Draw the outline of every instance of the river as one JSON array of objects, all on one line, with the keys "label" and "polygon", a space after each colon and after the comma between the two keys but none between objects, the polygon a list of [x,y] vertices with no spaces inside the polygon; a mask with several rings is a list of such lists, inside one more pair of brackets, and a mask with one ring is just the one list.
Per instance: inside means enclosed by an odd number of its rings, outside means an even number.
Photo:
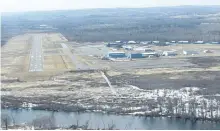
[{"label": "river", "polygon": [[186,130],[201,129],[212,130],[216,129],[220,129],[220,125],[219,123],[215,123],[198,121],[194,123],[194,124],[190,121],[179,120],[162,117],[157,117],[153,118],[147,117],[141,117],[129,115],[118,115],[98,113],[93,113],[89,112],[83,113],[70,112],[72,113],[64,112],[56,112],[39,110],[17,109],[19,110],[6,109],[2,109],[1,112],[2,114],[6,114],[14,119],[15,123],[15,124],[30,123],[35,119],[38,118],[45,116],[49,116],[53,115],[53,117],[55,120],[56,125],[60,127],[67,127],[73,124],[79,123],[79,125],[84,125],[88,120],[89,122],[89,128],[95,129],[100,128],[107,128],[109,123],[109,125],[110,125],[114,124],[116,129],[147,129],[145,130],[154,129],[159,129],[157,130],[164,129],[170,130],[174,129],[179,130],[177,129]]}]

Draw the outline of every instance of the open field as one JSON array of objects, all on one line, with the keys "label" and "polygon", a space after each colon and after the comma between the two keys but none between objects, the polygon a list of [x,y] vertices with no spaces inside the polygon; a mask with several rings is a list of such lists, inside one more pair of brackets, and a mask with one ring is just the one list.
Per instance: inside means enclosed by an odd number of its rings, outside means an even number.
[{"label": "open field", "polygon": [[[188,105],[194,103],[198,112],[194,116],[203,119],[205,117],[200,113],[206,105],[209,110],[211,101],[216,109],[214,112],[216,120],[219,116],[216,111],[220,111],[219,96],[220,92],[219,88],[220,74],[220,49],[218,45],[190,45],[155,46],[151,47],[157,51],[169,50],[173,49],[180,52],[185,49],[193,49],[202,53],[192,56],[187,56],[180,54],[173,57],[162,56],[158,58],[152,58],[134,59],[130,61],[117,62],[115,61],[101,60],[101,57],[105,55],[110,49],[104,46],[102,42],[98,43],[88,43],[68,42],[58,33],[41,33],[42,39],[41,47],[38,45],[41,50],[43,69],[40,71],[29,72],[30,66],[30,61],[32,44],[31,38],[37,34],[27,34],[13,38],[6,45],[2,47],[2,86],[1,90],[2,94],[2,108],[13,107],[26,107],[23,103],[29,103],[28,106],[34,109],[42,109],[72,111],[95,111],[124,114],[143,115],[170,115],[172,110],[173,115],[181,114],[185,113],[185,117],[190,117],[191,110],[188,111]],[[209,55],[202,52],[207,48],[215,51]],[[207,109],[205,119],[211,119],[212,117],[210,112]],[[169,105],[170,101],[177,108],[174,112]],[[177,100],[183,104],[178,106],[175,102]],[[22,44],[15,48],[14,44]],[[186,112],[182,112],[183,107]],[[105,72],[100,71],[105,69]]]}]

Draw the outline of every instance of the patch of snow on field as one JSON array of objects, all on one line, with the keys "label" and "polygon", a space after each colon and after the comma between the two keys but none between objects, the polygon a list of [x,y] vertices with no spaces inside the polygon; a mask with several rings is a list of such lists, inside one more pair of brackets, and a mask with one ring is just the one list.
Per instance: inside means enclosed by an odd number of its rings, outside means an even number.
[{"label": "patch of snow on field", "polygon": [[1,91],[1,94],[2,96],[7,95],[11,95],[11,92],[9,91]]},{"label": "patch of snow on field", "polygon": [[131,85],[128,85],[135,90],[142,90],[140,91],[144,90],[139,88],[139,87]]},{"label": "patch of snow on field", "polygon": [[38,105],[36,104],[31,103],[23,102],[22,107],[26,108],[30,108],[35,107]]},{"label": "patch of snow on field", "polygon": [[[131,111],[133,112],[127,114],[131,114],[135,115],[140,114],[149,114],[155,112],[159,112],[159,114],[167,114],[167,111],[172,111],[174,114],[181,113],[184,105],[184,107],[185,113],[190,114],[194,113],[195,117],[204,117],[209,118],[220,117],[220,109],[219,104],[220,102],[215,99],[214,100],[210,100],[206,98],[197,91],[204,90],[197,87],[185,87],[178,90],[172,89],[164,89],[148,90],[144,90],[134,86],[126,86],[128,87],[117,88],[117,92],[119,93],[120,97],[126,98],[132,101],[141,101],[145,100],[146,104],[149,100],[154,101],[153,103],[157,106],[147,108],[148,105],[144,106],[135,106],[135,103],[132,107],[122,108],[122,110],[127,111]],[[162,104],[158,104],[158,98],[164,99]],[[172,107],[173,108],[169,109],[169,100],[171,101]],[[174,100],[176,99],[176,105],[174,101]]]}]

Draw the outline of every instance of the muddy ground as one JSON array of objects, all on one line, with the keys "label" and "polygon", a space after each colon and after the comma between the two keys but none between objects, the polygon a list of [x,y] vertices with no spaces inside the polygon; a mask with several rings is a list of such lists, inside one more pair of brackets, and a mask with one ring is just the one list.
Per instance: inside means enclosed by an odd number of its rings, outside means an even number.
[{"label": "muddy ground", "polygon": [[193,65],[194,63],[197,67],[206,68],[216,66],[220,67],[220,57],[218,56],[208,56],[206,57],[194,57],[188,58],[188,61],[192,63]]},{"label": "muddy ground", "polygon": [[190,71],[192,72],[174,73],[171,74],[167,73],[160,74],[142,75],[135,75],[125,74],[118,76],[111,77],[110,80],[114,83],[120,84],[120,80],[125,83],[128,83],[136,86],[142,89],[161,89],[166,88],[175,89],[179,89],[185,87],[191,87],[208,88],[209,90],[209,92],[220,92],[219,86],[220,84],[220,71],[216,72],[217,71],[210,71],[198,72]]}]

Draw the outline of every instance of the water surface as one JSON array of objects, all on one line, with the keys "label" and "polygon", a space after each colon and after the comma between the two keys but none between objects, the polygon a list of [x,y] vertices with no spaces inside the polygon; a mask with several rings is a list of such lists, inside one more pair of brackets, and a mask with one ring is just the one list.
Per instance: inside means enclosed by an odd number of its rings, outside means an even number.
[{"label": "water surface", "polygon": [[60,126],[61,127],[67,127],[74,124],[79,123],[79,125],[82,125],[89,121],[89,128],[97,129],[98,127],[101,128],[106,128],[110,125],[114,124],[116,129],[159,129],[157,130],[164,129],[169,130],[176,129],[187,130],[192,129],[190,130],[197,129],[206,129],[206,130],[210,129],[214,130],[215,129],[220,129],[220,125],[219,123],[215,123],[198,121],[194,123],[190,121],[188,121],[173,119],[162,117],[151,118],[149,117],[142,117],[127,115],[115,115],[111,114],[111,115],[99,113],[93,113],[89,112],[83,113],[70,112],[72,113],[62,112],[43,111],[41,110],[31,110],[21,109],[17,110],[7,109],[3,109],[1,110],[2,114],[6,114],[14,118],[16,124],[27,123],[31,123],[34,119],[39,118],[45,116],[50,116],[54,118],[55,120],[56,125]]}]

